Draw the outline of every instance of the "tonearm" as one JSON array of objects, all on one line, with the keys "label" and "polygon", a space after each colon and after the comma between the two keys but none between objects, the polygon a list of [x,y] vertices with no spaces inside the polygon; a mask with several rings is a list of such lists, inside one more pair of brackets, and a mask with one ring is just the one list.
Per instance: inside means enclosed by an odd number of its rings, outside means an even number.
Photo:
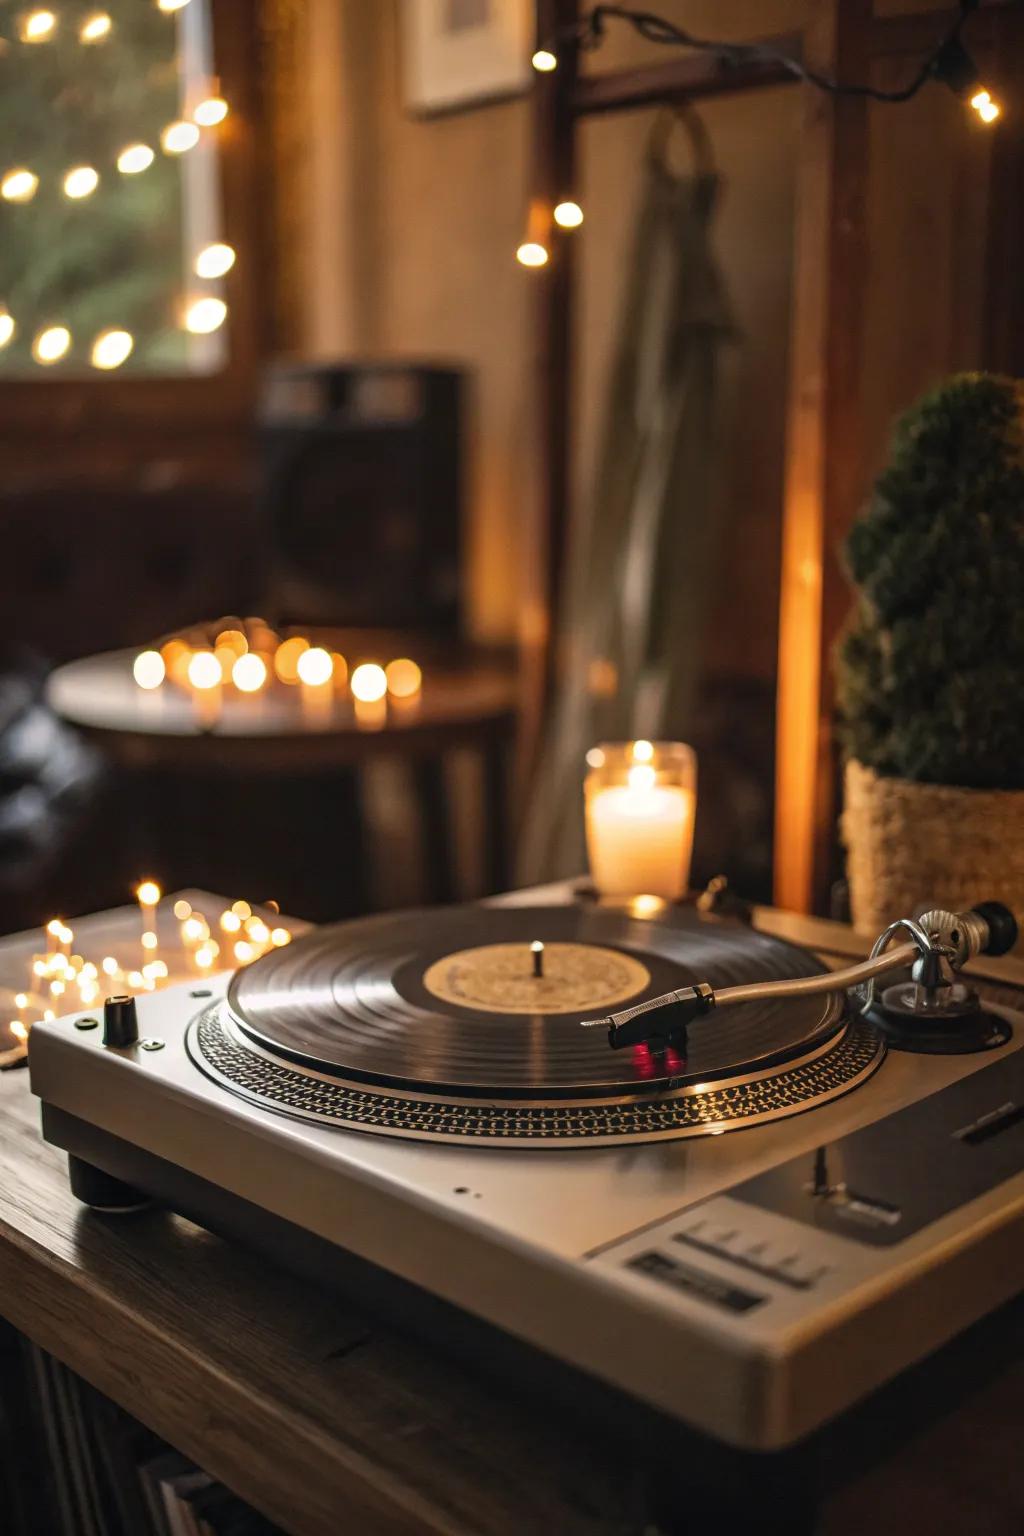
[{"label": "tonearm", "polygon": [[[704,982],[669,992],[601,1019],[586,1021],[584,1027],[605,1027],[613,1050],[643,1044],[658,1052],[671,1047],[685,1055],[688,1026],[711,1011],[759,1000],[863,989],[859,1007],[904,1046],[912,1049],[979,1050],[1003,1043],[1007,1029],[981,1009],[976,991],[955,979],[963,964],[980,954],[1003,955],[1016,943],[1018,928],[1012,913],[999,902],[986,902],[958,915],[936,908],[916,919],[904,918],[890,924],[876,940],[867,959],[844,968],[806,977],[715,988]],[[877,978],[910,967],[911,979],[876,996]],[[900,943],[893,942],[903,934],[910,936]]]}]

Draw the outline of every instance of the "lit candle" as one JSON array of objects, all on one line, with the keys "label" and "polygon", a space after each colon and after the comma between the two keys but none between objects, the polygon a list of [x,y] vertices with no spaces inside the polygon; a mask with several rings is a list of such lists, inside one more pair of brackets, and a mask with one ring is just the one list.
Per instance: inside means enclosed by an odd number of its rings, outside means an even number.
[{"label": "lit candle", "polygon": [[409,708],[418,705],[422,690],[422,671],[416,662],[407,658],[400,658],[390,662],[385,669],[387,690],[391,699],[397,701],[400,707]]},{"label": "lit candle", "polygon": [[198,650],[192,654],[188,667],[188,681],[192,688],[197,722],[203,730],[211,730],[220,716],[222,697],[222,674],[220,662],[212,651]]},{"label": "lit candle", "polygon": [[332,683],[334,664],[331,653],[320,647],[309,647],[297,657],[296,668],[301,688],[302,708],[303,716],[310,724],[321,725],[329,719],[332,713],[334,693]]},{"label": "lit candle", "polygon": [[353,707],[357,726],[366,729],[381,729],[387,722],[387,680],[385,670],[376,663],[362,663],[351,674],[350,687],[353,698]]},{"label": "lit candle", "polygon": [[604,745],[588,754],[589,771],[585,785],[587,846],[591,872],[598,894],[618,897],[644,894],[674,901],[684,894],[688,886],[696,793],[696,762],[692,750],[682,744],[641,742]]}]

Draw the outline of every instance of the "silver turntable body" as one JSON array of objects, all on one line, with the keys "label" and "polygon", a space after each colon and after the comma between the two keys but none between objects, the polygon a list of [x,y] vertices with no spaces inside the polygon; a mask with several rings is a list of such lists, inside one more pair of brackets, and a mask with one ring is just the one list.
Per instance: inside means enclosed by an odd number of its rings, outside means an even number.
[{"label": "silver turntable body", "polygon": [[[300,1051],[260,1037],[229,974],[138,998],[138,1039],[118,1047],[76,1014],[34,1028],[29,1052],[33,1091],[42,1099],[44,1134],[80,1160],[226,1232],[248,1233],[266,1216],[282,1259],[310,1235],[580,1371],[736,1447],[772,1450],[799,1439],[1011,1297],[1024,1285],[1024,1017],[1006,1004],[1018,988],[1024,1006],[1024,965],[1006,960],[987,966],[999,979],[1000,1044],[956,1055],[894,1050],[854,1021],[840,1030],[827,1012],[815,1018],[798,1063],[753,1064],[727,1091],[678,1075],[658,1101],[671,1102],[671,1133],[629,1134],[633,1121],[614,1119],[622,1135],[535,1136],[537,1116],[558,1116],[570,1096],[425,1091],[433,1049],[424,1031],[423,1057],[390,1086],[384,1121],[367,1077],[303,1063]],[[775,1085],[828,1060],[804,1105],[730,1121],[727,1095],[770,1080]],[[650,1102],[635,1090],[575,1101],[572,1127],[608,1126],[626,1102]],[[476,1127],[476,1133],[436,1135],[436,1124]],[[692,1103],[702,1104],[700,1134],[688,1134]],[[481,1113],[506,1131],[479,1135]]]}]

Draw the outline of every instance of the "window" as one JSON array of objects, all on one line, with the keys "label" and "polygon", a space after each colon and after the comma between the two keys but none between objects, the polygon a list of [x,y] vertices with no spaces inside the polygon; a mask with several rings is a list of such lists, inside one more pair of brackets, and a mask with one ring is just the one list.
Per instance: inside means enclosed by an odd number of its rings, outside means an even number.
[{"label": "window", "polygon": [[0,8],[0,378],[91,377],[113,373],[163,377],[214,373],[227,362],[225,276],[236,258],[222,231],[219,149],[229,109],[214,75],[209,0],[50,0],[46,6],[20,8],[9,1]]}]

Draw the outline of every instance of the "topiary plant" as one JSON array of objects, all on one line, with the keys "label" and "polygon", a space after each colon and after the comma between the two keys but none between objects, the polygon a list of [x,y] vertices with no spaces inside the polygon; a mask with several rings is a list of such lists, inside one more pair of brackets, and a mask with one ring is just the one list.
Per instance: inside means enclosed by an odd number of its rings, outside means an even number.
[{"label": "topiary plant", "polygon": [[988,789],[1024,789],[1024,384],[984,373],[954,376],[907,412],[895,429],[889,465],[876,481],[873,497],[852,528],[846,544],[847,567],[858,592],[857,605],[841,641],[837,665],[840,738],[847,754],[880,774],[929,783]]}]

